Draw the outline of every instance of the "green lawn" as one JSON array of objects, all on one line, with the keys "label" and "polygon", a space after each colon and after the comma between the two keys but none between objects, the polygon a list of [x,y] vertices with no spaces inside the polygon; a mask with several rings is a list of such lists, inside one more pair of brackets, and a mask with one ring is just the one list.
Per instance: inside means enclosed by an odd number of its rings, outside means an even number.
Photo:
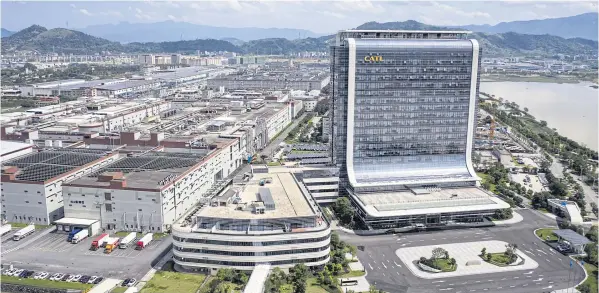
[{"label": "green lawn", "polygon": [[[218,282],[218,280],[213,276],[208,276],[209,279],[205,282],[204,286],[199,290],[199,293],[209,293],[211,288],[211,282],[215,281]],[[228,284],[229,284],[232,291],[230,292],[237,293],[241,293],[242,291],[242,286],[235,284],[231,282],[222,282]]]},{"label": "green lawn", "polygon": [[321,287],[318,283],[317,279],[315,278],[308,278],[307,281],[307,288],[306,293],[328,293],[328,291]]},{"label": "green lawn", "polygon": [[280,166],[282,165],[281,162],[277,161],[276,162],[272,161],[274,162],[269,162],[268,161],[267,166]]},{"label": "green lawn", "polygon": [[540,229],[536,230],[535,234],[541,239],[544,241],[548,240],[547,239],[547,236],[549,236],[549,241],[556,241],[558,240],[557,236],[555,236],[552,232],[556,229],[552,228],[542,228],[544,229]]},{"label": "green lawn", "polygon": [[496,184],[491,184],[489,180],[490,175],[480,172],[475,173],[482,179],[482,183],[487,182],[489,182],[490,186],[490,191],[494,193],[496,192]]},{"label": "green lawn", "polygon": [[524,166],[524,164],[519,163],[516,158],[512,156],[512,162],[513,162],[515,166]]},{"label": "green lawn", "polygon": [[[12,225],[10,226],[13,228],[23,228],[29,225],[30,224],[22,223],[7,223]],[[35,225],[36,230],[45,229],[53,225]]]},{"label": "green lawn", "polygon": [[93,284],[84,284],[77,282],[68,282],[56,281],[44,280],[26,279],[22,279],[18,277],[8,276],[3,275],[1,279],[3,283],[26,285],[45,288],[64,289],[73,289],[84,290],[93,287]]},{"label": "green lawn", "polygon": [[[487,253],[487,255],[491,255],[491,259],[490,262],[494,262],[496,263],[508,265],[509,259],[504,253],[505,252],[501,252],[499,253]],[[486,255],[485,255],[484,259],[485,261],[489,261]]]},{"label": "green lawn", "polygon": [[174,272],[159,271],[154,276],[144,287],[141,291],[141,293],[160,293],[164,292],[193,293],[197,292],[201,284],[206,277],[205,275],[197,274],[190,274]]},{"label": "green lawn", "polygon": [[597,272],[598,268],[595,266],[591,264],[589,264],[585,262],[584,267],[588,275],[588,277],[583,284],[587,284],[590,288],[590,292],[598,292],[598,287]]},{"label": "green lawn", "polygon": [[537,210],[543,213],[550,213],[547,209],[543,208],[541,208],[537,209]]},{"label": "green lawn", "polygon": [[358,277],[365,275],[365,272],[361,271],[351,271],[348,273],[344,274],[338,277],[341,278]]},{"label": "green lawn", "polygon": [[129,288],[127,287],[116,287],[109,292],[111,293],[123,293]]},{"label": "green lawn", "polygon": [[436,265],[444,272],[451,272],[456,270],[458,266],[454,266],[449,263],[450,260],[448,259],[437,259],[435,262]]}]

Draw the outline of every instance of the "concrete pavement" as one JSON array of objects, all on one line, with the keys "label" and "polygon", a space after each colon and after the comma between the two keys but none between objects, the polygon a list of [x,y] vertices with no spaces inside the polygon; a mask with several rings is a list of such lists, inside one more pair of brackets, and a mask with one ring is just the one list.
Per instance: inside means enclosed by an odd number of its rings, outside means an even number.
[{"label": "concrete pavement", "polygon": [[287,127],[272,141],[261,151],[260,150],[260,155],[272,156],[274,152],[279,146],[280,143],[283,142],[288,135],[291,130],[298,126],[299,122],[301,122],[304,117],[309,113],[305,112],[302,115],[297,118]]},{"label": "concrete pavement", "polygon": [[[525,220],[516,225],[443,231],[408,233],[393,235],[361,236],[338,231],[342,240],[355,245],[359,246],[358,256],[368,273],[366,277],[371,284],[384,291],[402,293],[438,292],[463,293],[490,292],[507,293],[549,292],[569,287],[581,281],[584,277],[584,271],[579,267],[569,267],[569,258],[552,249],[537,238],[533,232],[537,227],[556,226],[556,221],[529,210],[518,210]],[[395,254],[396,250],[403,247],[409,247],[489,240],[497,240],[517,244],[520,250],[538,263],[538,268],[527,271],[507,272],[454,277],[431,280],[422,279],[415,276]]]}]

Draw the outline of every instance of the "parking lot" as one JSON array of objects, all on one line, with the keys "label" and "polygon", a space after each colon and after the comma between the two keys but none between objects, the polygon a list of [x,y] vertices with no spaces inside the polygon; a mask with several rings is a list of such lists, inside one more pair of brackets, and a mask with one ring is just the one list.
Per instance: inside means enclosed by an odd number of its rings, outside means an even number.
[{"label": "parking lot", "polygon": [[18,241],[16,241],[12,240],[13,235],[19,230],[23,227],[17,228],[13,227],[10,232],[7,233],[1,237],[1,251],[4,255],[4,252],[11,250],[16,247],[26,242],[30,239],[40,234],[45,230],[43,229],[38,229],[32,234]]},{"label": "parking lot", "polygon": [[[16,267],[38,271],[46,271],[54,273],[93,275],[123,279],[124,278],[135,278],[139,280],[151,267],[151,262],[161,254],[164,250],[169,248],[171,241],[170,237],[154,240],[143,250],[135,250],[133,245],[125,249],[118,248],[110,254],[105,254],[103,249],[91,252],[90,247],[94,237],[88,238],[75,245],[66,241],[67,233],[53,232],[20,249],[2,255],[2,265],[12,264]],[[7,243],[16,242],[8,239]]]},{"label": "parking lot", "polygon": [[[528,189],[532,189],[534,193],[535,192],[541,192],[546,190],[540,182],[538,176],[536,175],[524,173],[513,174],[509,174],[511,180],[515,182],[519,183],[523,185]],[[523,181],[527,175],[530,177],[530,182],[525,183]],[[532,184],[532,187],[528,186]]]}]

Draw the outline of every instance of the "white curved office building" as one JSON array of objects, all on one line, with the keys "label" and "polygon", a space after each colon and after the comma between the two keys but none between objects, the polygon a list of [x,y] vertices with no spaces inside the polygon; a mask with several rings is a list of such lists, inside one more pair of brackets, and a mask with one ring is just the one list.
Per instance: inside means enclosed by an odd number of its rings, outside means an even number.
[{"label": "white curved office building", "polygon": [[478,178],[472,165],[471,157],[476,119],[481,48],[476,40],[466,38],[467,31],[390,31],[351,30],[338,32],[335,46],[331,48],[332,96],[331,110],[332,130],[332,155],[334,163],[340,168],[340,192],[349,195],[361,218],[371,228],[391,228],[419,224],[434,225],[463,220],[479,220],[498,209],[510,206],[476,187]]},{"label": "white curved office building", "polygon": [[230,187],[182,223],[172,226],[174,263],[183,269],[215,273],[220,268],[230,268],[247,271],[253,270],[254,266],[261,264],[288,269],[299,263],[303,263],[308,266],[321,266],[329,262],[330,224],[322,217],[318,206],[307,190],[291,173],[261,174],[256,173],[244,184]]}]

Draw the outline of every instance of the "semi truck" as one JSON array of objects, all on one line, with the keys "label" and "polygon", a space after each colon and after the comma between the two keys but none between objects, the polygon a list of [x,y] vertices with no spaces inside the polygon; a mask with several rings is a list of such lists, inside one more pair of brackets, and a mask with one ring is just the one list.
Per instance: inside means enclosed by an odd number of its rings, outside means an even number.
[{"label": "semi truck", "polygon": [[138,240],[136,249],[139,250],[141,250],[145,248],[153,239],[153,233],[148,233]]},{"label": "semi truck", "polygon": [[113,238],[110,238],[106,240],[106,243],[104,253],[110,254],[112,251],[118,247],[120,241],[121,240],[117,237]]},{"label": "semi truck", "polygon": [[2,225],[0,228],[0,235],[4,235],[10,232],[12,228],[11,224],[5,224],[7,225]]},{"label": "semi truck", "polygon": [[23,228],[18,231],[13,235],[13,239],[14,241],[18,241],[23,238],[24,238],[29,235],[34,233],[35,231],[35,226],[32,224],[29,225]]},{"label": "semi truck", "polygon": [[69,234],[67,238],[68,243],[69,242],[72,242],[73,237],[83,229],[80,228],[73,228]]},{"label": "semi truck", "polygon": [[94,239],[91,245],[90,249],[94,251],[98,250],[99,248],[103,246],[105,241],[109,238],[109,234],[107,233],[103,233]]},{"label": "semi truck", "polygon": [[120,249],[125,249],[133,243],[136,238],[136,232],[132,232],[128,234],[128,235],[121,239],[119,246]]},{"label": "semi truck", "polygon": [[82,230],[74,235],[71,242],[74,244],[76,244],[78,243],[89,236],[88,229],[82,229]]}]

